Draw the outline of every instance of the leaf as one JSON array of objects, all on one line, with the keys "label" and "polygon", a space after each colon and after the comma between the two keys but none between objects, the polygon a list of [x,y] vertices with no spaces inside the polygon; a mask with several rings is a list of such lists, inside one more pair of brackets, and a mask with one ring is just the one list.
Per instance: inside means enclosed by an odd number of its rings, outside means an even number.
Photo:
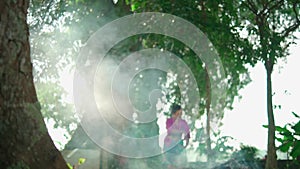
[{"label": "leaf", "polygon": [[294,112],[291,113],[297,118],[300,118],[300,116],[298,115]]},{"label": "leaf", "polygon": [[300,132],[300,120],[298,123],[293,126],[292,125],[292,129],[294,129],[296,134],[298,134],[299,136]]},{"label": "leaf", "polygon": [[288,142],[284,144],[283,144],[278,147],[279,150],[283,152],[288,152],[288,151],[291,147],[292,146],[292,142]]},{"label": "leaf", "polygon": [[67,165],[69,169],[73,169],[72,165],[69,163],[67,163]]},{"label": "leaf", "polygon": [[86,159],[84,158],[79,158],[78,163],[80,165],[84,163]]},{"label": "leaf", "polygon": [[290,132],[284,132],[286,133],[282,133],[280,134],[284,136],[284,138],[282,139],[289,141],[295,140],[294,139],[293,134]]},{"label": "leaf", "polygon": [[274,138],[281,143],[284,143],[285,140],[281,138],[277,137]]},{"label": "leaf", "polygon": [[287,129],[286,126],[282,127],[278,126],[275,126],[275,130],[281,134],[281,135],[285,136],[289,136],[293,133]]},{"label": "leaf", "polygon": [[294,158],[297,158],[300,154],[300,141],[296,141],[294,146],[291,152],[291,156]]}]

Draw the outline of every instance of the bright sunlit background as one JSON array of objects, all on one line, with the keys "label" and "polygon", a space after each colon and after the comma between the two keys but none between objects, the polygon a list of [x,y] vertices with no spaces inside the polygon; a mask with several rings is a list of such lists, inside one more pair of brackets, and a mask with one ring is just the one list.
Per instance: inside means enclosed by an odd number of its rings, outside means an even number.
[{"label": "bright sunlit background", "polygon": [[[241,100],[235,100],[233,105],[234,109],[231,111],[227,111],[223,120],[224,124],[222,128],[223,135],[228,135],[247,145],[251,145],[263,150],[267,150],[267,130],[261,126],[267,124],[266,88],[266,72],[263,64],[259,63],[254,68],[250,68],[250,74],[252,81],[245,88],[240,91],[242,98]],[[293,122],[297,120],[291,112],[294,112],[300,115],[300,106],[299,102],[300,94],[300,83],[298,74],[300,71],[300,57],[298,56],[300,52],[300,41],[298,40],[296,45],[291,46],[290,51],[291,55],[287,57],[286,63],[281,60],[276,66],[272,75],[273,99],[273,105],[278,107],[274,109],[275,124],[282,126],[289,122]],[[281,109],[278,109],[279,105],[281,105]]]}]

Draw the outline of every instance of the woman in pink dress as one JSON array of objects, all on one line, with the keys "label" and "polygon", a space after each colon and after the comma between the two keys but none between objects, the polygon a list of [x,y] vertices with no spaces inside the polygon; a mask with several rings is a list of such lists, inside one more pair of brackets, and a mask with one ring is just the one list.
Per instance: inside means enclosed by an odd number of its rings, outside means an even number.
[{"label": "woman in pink dress", "polygon": [[[171,118],[167,119],[166,124],[167,131],[167,135],[164,140],[164,148],[166,160],[167,160],[169,164],[169,168],[172,168],[183,167],[185,166],[187,162],[185,150],[189,142],[190,134],[190,129],[186,121],[181,118],[182,113],[182,109],[180,105],[174,105],[172,108],[171,116],[173,116]],[[185,143],[184,145],[184,141],[185,139]]]}]

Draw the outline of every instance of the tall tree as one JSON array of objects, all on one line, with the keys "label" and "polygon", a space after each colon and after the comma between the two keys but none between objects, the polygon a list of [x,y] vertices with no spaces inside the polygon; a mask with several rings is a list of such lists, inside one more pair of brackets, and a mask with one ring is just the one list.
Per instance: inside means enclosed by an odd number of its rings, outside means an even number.
[{"label": "tall tree", "polygon": [[29,0],[16,1],[10,0],[5,1],[0,1],[0,20],[1,24],[0,29],[0,118],[0,135],[1,139],[0,146],[0,164],[1,168],[42,168],[49,169],[58,168],[63,169],[68,167],[59,152],[55,147],[48,133],[42,117],[39,103],[37,99],[36,93],[33,81],[32,68],[32,64],[30,59],[29,32],[27,22],[27,12],[29,4]]},{"label": "tall tree", "polygon": [[[131,0],[133,10],[140,12],[149,11],[153,11],[169,13],[183,18],[192,23],[205,33],[212,43],[219,54],[225,71],[227,82],[227,95],[223,102],[223,106],[216,111],[212,109],[211,92],[211,88],[205,65],[195,55],[192,50],[187,50],[183,45],[178,42],[170,40],[166,38],[155,39],[152,47],[159,47],[171,51],[182,58],[192,71],[197,81],[199,92],[201,97],[199,105],[199,113],[191,118],[192,124],[204,114],[206,115],[206,146],[205,148],[208,161],[212,161],[216,159],[213,155],[211,135],[213,133],[217,133],[217,131],[212,129],[219,126],[212,127],[216,121],[220,124],[225,109],[232,109],[233,100],[238,96],[238,90],[242,88],[250,82],[247,69],[244,65],[244,63],[251,63],[251,57],[252,53],[249,52],[250,44],[242,39],[238,35],[237,28],[233,28],[231,25],[240,23],[234,1],[211,1],[207,0],[195,1],[171,1],[153,0],[149,1]],[[193,108],[195,106],[188,103],[189,108]],[[201,150],[202,154],[205,151]]]},{"label": "tall tree", "polygon": [[288,48],[293,42],[294,38],[293,33],[297,30],[299,30],[300,22],[299,14],[300,14],[300,0],[280,0],[276,1],[268,0],[245,0],[241,2],[240,10],[240,14],[244,21],[244,25],[246,26],[250,43],[254,44],[253,50],[252,50],[256,57],[254,59],[262,62],[265,66],[267,78],[267,104],[268,126],[268,139],[267,154],[266,169],[277,169],[276,151],[275,142],[275,122],[273,110],[272,95],[273,94],[272,87],[272,75],[273,69],[279,58],[287,57],[288,53]]}]

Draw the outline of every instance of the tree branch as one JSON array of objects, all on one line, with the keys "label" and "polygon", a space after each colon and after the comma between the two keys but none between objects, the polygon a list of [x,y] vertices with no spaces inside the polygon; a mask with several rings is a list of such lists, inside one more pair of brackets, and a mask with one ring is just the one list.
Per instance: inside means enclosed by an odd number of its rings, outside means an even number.
[{"label": "tree branch", "polygon": [[262,14],[267,13],[268,9],[268,6],[274,1],[270,0],[266,2],[261,1],[263,2],[261,2],[263,5],[262,4],[263,8],[260,13],[260,14],[264,13]]},{"label": "tree branch", "polygon": [[[271,13],[271,11],[275,9],[276,8],[277,8],[281,5],[282,5],[283,2],[284,4],[284,0],[279,0],[281,1],[277,1],[279,2],[274,4],[274,5],[269,8],[268,9],[266,12],[267,13]],[[272,2],[271,0],[270,2]]]},{"label": "tree branch", "polygon": [[256,9],[254,4],[250,2],[252,1],[248,0],[246,1],[249,3],[242,2],[246,7],[256,15],[257,15],[257,9]]},{"label": "tree branch", "polygon": [[300,24],[300,20],[297,12],[296,7],[297,4],[295,2],[293,5],[293,11],[295,14],[296,21],[295,24],[294,24],[287,28],[280,34],[284,35],[282,36],[283,38],[289,36],[289,34],[293,32],[298,28],[299,28]]},{"label": "tree branch", "polygon": [[298,4],[294,3],[293,6],[293,11],[295,14],[296,20],[299,24],[300,20],[298,16],[298,14],[296,9],[296,5]]},{"label": "tree branch", "polygon": [[249,0],[247,0],[251,8],[255,11],[256,11],[257,14],[258,10],[255,5],[253,1]]}]

